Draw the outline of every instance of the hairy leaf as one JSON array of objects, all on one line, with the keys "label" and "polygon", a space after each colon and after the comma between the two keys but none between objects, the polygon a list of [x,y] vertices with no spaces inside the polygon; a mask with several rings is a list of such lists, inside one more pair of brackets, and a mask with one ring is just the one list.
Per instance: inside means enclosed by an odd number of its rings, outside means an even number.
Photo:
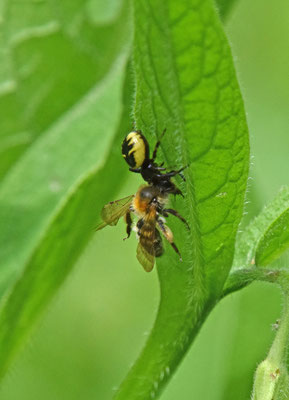
[{"label": "hairy leaf", "polygon": [[283,204],[281,209],[279,209],[280,214],[278,216],[265,232],[259,241],[256,250],[256,255],[255,260],[257,266],[265,266],[273,261],[279,257],[284,251],[288,250],[289,246],[289,232],[288,228],[289,224],[289,192],[288,188],[282,190],[282,196]]},{"label": "hairy leaf", "polygon": [[264,266],[276,258],[288,248],[289,243],[287,230],[288,224],[289,196],[289,189],[285,186],[272,202],[262,210],[262,212],[241,232],[238,235],[236,243],[236,250],[234,260],[234,268],[246,267],[256,265]]},{"label": "hairy leaf", "polygon": [[229,275],[227,280],[224,285],[222,297],[224,297],[236,291],[240,290],[255,281],[263,281],[275,283],[279,277],[285,271],[265,269],[263,268],[252,267],[250,268],[241,268],[231,272]]},{"label": "hairy leaf", "polygon": [[183,263],[167,245],[165,255],[158,260],[158,268],[161,290],[160,306],[155,324],[143,352],[116,394],[116,399],[141,399],[156,398],[185,353],[211,308],[218,300],[232,263],[235,237],[242,212],[248,169],[248,137],[242,99],[236,79],[230,50],[212,1],[139,0],[134,3],[135,33],[134,62],[136,78],[135,116],[137,128],[142,130],[153,144],[163,129],[167,128],[161,147],[160,154],[170,169],[190,165],[185,171],[186,183],[177,178],[177,184],[183,191],[185,198],[178,198],[174,204],[177,210],[188,220],[191,230],[187,231],[181,222],[169,218],[168,223],[175,235],[175,241],[182,255]]}]

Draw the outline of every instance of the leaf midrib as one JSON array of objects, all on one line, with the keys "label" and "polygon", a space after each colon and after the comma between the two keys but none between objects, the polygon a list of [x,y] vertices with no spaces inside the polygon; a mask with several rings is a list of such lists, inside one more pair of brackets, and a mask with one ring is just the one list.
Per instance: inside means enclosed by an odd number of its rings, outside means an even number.
[{"label": "leaf midrib", "polygon": [[[197,212],[196,213],[197,207],[193,174],[193,170],[189,166],[187,170],[185,186],[186,186],[186,191],[189,195],[185,197],[184,202],[185,201],[189,210],[190,222],[190,231],[185,234],[189,236],[192,246],[189,251],[193,256],[189,258],[194,261],[191,277],[191,282],[193,282],[196,276],[200,278],[198,287],[204,290],[205,286],[204,284],[205,278],[203,264],[204,257],[203,256],[200,229],[200,225]],[[172,33],[169,25],[167,31],[163,33],[170,38],[166,43],[171,50],[167,53],[172,56],[170,58],[171,69],[174,75],[174,82],[176,83],[178,111],[174,114],[168,106],[163,102],[167,109],[171,114],[173,118],[177,117],[178,123],[180,127],[180,135],[176,135],[177,137],[179,147],[185,150],[185,151],[181,153],[182,165],[189,165],[189,159],[187,150],[188,146],[188,143],[184,134],[185,126],[184,115],[184,111],[182,99],[181,85],[179,79],[178,69],[175,62],[177,55],[173,46]],[[166,13],[168,17],[166,20],[170,22],[168,5],[166,2],[165,5]],[[161,30],[152,10],[151,8],[151,14],[156,22],[156,26]],[[152,57],[150,57],[152,66],[154,65]],[[157,74],[155,74],[156,82],[158,79]],[[164,155],[167,159],[167,154],[165,151]],[[151,7],[150,2],[148,2],[150,9]],[[148,40],[148,46],[150,46],[150,42]]]}]

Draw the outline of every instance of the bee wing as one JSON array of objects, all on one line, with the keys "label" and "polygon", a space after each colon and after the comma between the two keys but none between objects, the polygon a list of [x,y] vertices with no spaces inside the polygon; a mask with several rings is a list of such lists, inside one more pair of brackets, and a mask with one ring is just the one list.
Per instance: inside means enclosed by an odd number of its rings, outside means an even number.
[{"label": "bee wing", "polygon": [[103,228],[107,225],[111,225],[112,226],[116,225],[120,218],[126,214],[126,213],[129,209],[133,199],[134,195],[131,195],[126,197],[109,203],[104,206],[101,212],[101,217],[103,221],[96,226],[95,231],[99,230]]},{"label": "bee wing", "polygon": [[145,219],[143,224],[138,233],[139,235],[139,241],[137,249],[137,258],[138,260],[146,271],[149,272],[152,270],[155,262],[155,257],[159,255],[159,251],[162,246],[161,239],[159,233],[156,228],[156,222],[155,218],[151,219]]},{"label": "bee wing", "polygon": [[150,272],[153,268],[155,260],[155,256],[146,251],[146,249],[142,246],[140,242],[138,243],[137,252],[137,258],[138,260],[145,270],[145,271]]}]

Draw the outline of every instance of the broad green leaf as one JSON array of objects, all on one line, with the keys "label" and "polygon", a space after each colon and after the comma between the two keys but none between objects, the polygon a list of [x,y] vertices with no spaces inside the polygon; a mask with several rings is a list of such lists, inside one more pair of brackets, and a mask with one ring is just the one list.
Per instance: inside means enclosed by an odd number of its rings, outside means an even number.
[{"label": "broad green leaf", "polygon": [[0,6],[0,107],[1,111],[0,132],[0,179],[6,173],[36,139],[45,132],[68,111],[93,87],[104,77],[121,48],[126,37],[125,21],[127,20],[127,10],[120,1],[110,0],[95,6],[96,0],[84,2],[78,0],[70,1],[45,0],[37,3],[33,0],[15,3],[11,0],[7,0]]},{"label": "broad green leaf", "polygon": [[289,224],[289,192],[288,188],[283,190],[283,210],[280,214],[268,228],[263,235],[259,241],[256,250],[256,254],[255,261],[257,266],[265,266],[273,261],[279,257],[284,251],[288,250],[289,246],[289,232],[288,228]]},{"label": "broad green leaf", "polygon": [[[16,87],[16,96],[25,97],[25,104],[35,105],[29,118],[30,123],[37,126],[41,134],[14,166],[0,184],[0,219],[1,223],[0,240],[0,297],[9,285],[19,275],[28,259],[41,240],[47,227],[74,185],[78,184],[85,174],[97,168],[101,168],[107,157],[120,116],[123,84],[123,73],[127,57],[130,34],[127,5],[124,3],[114,22],[116,28],[104,25],[99,28],[85,22],[82,17],[85,9],[80,8],[74,18],[79,18],[82,36],[78,36],[77,32],[70,32],[72,39],[80,45],[79,49],[85,54],[93,54],[96,59],[93,66],[75,54],[74,62],[69,57],[58,36],[53,39],[54,45],[46,47],[37,40],[50,40],[44,35],[40,35],[34,24],[41,23],[42,19],[50,18],[47,7],[42,4],[38,10],[39,14],[35,11],[35,4],[27,2],[23,6],[27,12],[27,19],[29,14],[25,7],[32,7],[30,11],[35,14],[32,20],[26,21],[29,26],[29,32],[35,32],[36,38],[19,42],[24,46],[23,53],[27,59],[36,60],[37,72],[29,73],[25,80],[27,91],[22,93],[21,85]],[[13,26],[12,39],[19,32],[19,37],[25,37],[25,20],[20,20],[12,13],[10,19]],[[56,90],[49,93],[49,107],[46,96],[43,104],[36,106],[33,98],[42,99],[42,86],[38,82],[47,83],[51,81]],[[104,46],[103,51],[97,51],[84,45],[87,40],[99,43]],[[56,65],[48,71],[47,58],[61,60],[64,65]],[[8,140],[14,143],[15,135],[9,130]],[[61,51],[61,57],[52,56],[49,51]],[[58,80],[58,75],[65,80],[65,87]],[[109,55],[104,49],[110,44]],[[101,56],[105,56],[105,61],[100,63]],[[117,53],[119,57],[112,62],[113,58]],[[17,120],[19,114],[13,110]],[[52,110],[59,106],[57,113]],[[8,115],[8,120],[13,120],[12,116]],[[3,112],[4,120],[8,113]],[[87,81],[89,75],[94,78]],[[92,36],[87,37],[89,31]]]},{"label": "broad green leaf", "polygon": [[[65,279],[71,270],[76,260],[94,231],[96,223],[100,218],[100,211],[104,204],[113,198],[123,181],[126,169],[120,153],[120,144],[124,134],[129,128],[129,122],[127,118],[130,108],[131,92],[125,91],[125,105],[122,118],[117,135],[113,135],[114,130],[119,126],[121,107],[120,95],[123,84],[125,62],[126,58],[124,54],[120,63],[111,73],[101,92],[101,102],[94,102],[94,115],[96,119],[90,128],[89,114],[86,112],[87,124],[86,129],[98,132],[99,143],[93,144],[94,151],[96,150],[94,166],[87,170],[71,187],[51,217],[40,239],[36,240],[36,244],[23,272],[0,311],[0,377],[4,375],[16,351],[32,328],[34,323]],[[78,156],[89,159],[89,145]],[[109,151],[103,146],[107,146],[106,141],[102,138],[104,131],[111,145]],[[72,166],[63,158],[65,168],[72,170]],[[130,89],[129,80],[124,84]],[[114,116],[109,112],[112,108],[114,112]],[[76,120],[73,129],[77,130]],[[94,142],[90,137],[90,146]]]},{"label": "broad green leaf", "polygon": [[263,280],[264,276],[274,279],[274,271],[268,270],[264,272],[254,266],[265,266],[279,257],[282,253],[288,249],[289,243],[287,231],[288,223],[289,197],[289,191],[287,187],[284,187],[272,202],[262,210],[262,211],[243,231],[238,234],[236,242],[236,250],[233,264],[233,268],[227,280],[223,290],[223,296],[238,290],[257,280]]},{"label": "broad green leaf", "polygon": [[272,202],[262,210],[262,212],[241,232],[238,235],[236,243],[236,250],[234,260],[234,268],[248,267],[256,264],[257,265],[264,266],[275,259],[283,252],[288,249],[289,242],[287,230],[288,224],[289,196],[289,189],[285,186]]},{"label": "broad green leaf", "polygon": [[243,105],[234,70],[231,53],[213,3],[209,1],[135,0],[134,18],[135,28],[134,63],[136,82],[135,117],[137,129],[142,129],[152,145],[165,127],[167,132],[162,142],[160,153],[169,169],[189,165],[185,172],[186,182],[176,179],[186,198],[177,198],[173,205],[189,222],[192,231],[187,231],[181,222],[169,218],[168,224],[172,229],[183,259],[183,263],[167,244],[165,255],[158,260],[158,269],[161,291],[161,300],[155,324],[143,351],[121,386],[115,398],[119,400],[156,398],[181,360],[210,310],[218,300],[232,263],[235,237],[242,214],[248,169],[249,150],[247,129]]},{"label": "broad green leaf", "polygon": [[1,267],[0,280],[0,294],[2,295],[9,282],[19,275],[28,259],[42,238],[53,217],[57,214],[61,205],[83,178],[89,171],[101,168],[107,157],[120,116],[121,110],[121,93],[123,85],[123,73],[126,57],[122,55],[103,82],[95,87],[72,109],[36,142],[7,176],[0,188],[0,219],[2,228],[0,234]]},{"label": "broad green leaf", "polygon": [[[25,105],[31,103],[31,115],[27,119],[38,128],[40,133],[5,176],[0,185],[0,266],[0,296],[10,287],[9,294],[0,311],[0,375],[4,374],[14,353],[40,313],[68,274],[78,256],[93,232],[97,217],[104,202],[108,201],[122,183],[126,169],[120,153],[120,143],[125,131],[131,126],[127,117],[130,111],[129,104],[123,105],[123,96],[124,82],[126,67],[130,49],[131,27],[128,4],[123,2],[109,12],[110,23],[103,21],[97,29],[91,20],[93,13],[86,13],[81,3],[65,23],[66,13],[61,14],[62,7],[69,7],[69,3],[59,6],[59,17],[63,23],[58,35],[51,41],[39,27],[23,28],[26,18],[15,17],[19,24],[11,33],[16,35],[21,43],[25,43],[23,53],[27,59],[35,60],[37,71],[31,72],[27,65],[26,93],[21,92],[21,85],[15,89],[17,96],[25,97]],[[79,51],[95,59],[94,68],[74,52],[74,60],[69,56],[61,40],[62,36],[76,43]],[[30,7],[35,16],[28,22],[41,24],[49,15],[49,8],[44,1],[37,9],[34,3],[26,2],[23,7]],[[55,91],[49,93],[45,110],[31,98],[42,99],[42,84],[51,80],[56,84]],[[89,43],[100,43],[102,51],[97,52]],[[5,138],[13,143],[15,136],[10,130]],[[127,104],[131,95],[131,90],[124,95]],[[59,73],[66,83],[62,86],[58,78]],[[123,112],[121,131],[116,136]],[[27,34],[15,34],[23,29]],[[56,64],[61,58],[63,65]],[[38,40],[45,40],[42,46]],[[87,80],[86,72],[92,79]],[[59,106],[57,113],[52,111]],[[28,32],[33,32],[31,39]],[[12,286],[17,278],[17,284]]]}]

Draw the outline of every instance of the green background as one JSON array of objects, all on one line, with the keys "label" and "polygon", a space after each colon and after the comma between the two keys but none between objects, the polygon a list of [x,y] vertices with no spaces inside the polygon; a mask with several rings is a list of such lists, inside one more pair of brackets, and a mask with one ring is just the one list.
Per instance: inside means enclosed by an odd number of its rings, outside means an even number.
[{"label": "green background", "polygon": [[[138,354],[155,317],[159,296],[156,270],[149,274],[145,274],[135,258],[136,240],[133,236],[129,241],[123,242],[124,228],[122,223],[115,228],[108,228],[95,234],[70,277],[52,304],[5,379],[0,395],[1,400],[39,399],[48,400],[111,399],[113,392]],[[251,139],[252,159],[247,206],[248,218],[258,212],[263,205],[274,197],[282,184],[288,184],[287,162],[289,143],[288,127],[289,89],[288,73],[289,69],[289,3],[284,0],[277,0],[273,3],[259,0],[239,0],[228,18],[225,28],[231,44],[241,88],[244,97]],[[274,335],[270,325],[279,317],[281,300],[277,289],[268,285],[255,284],[250,287],[225,299],[210,315],[195,343],[162,396],[163,400],[200,398],[205,400],[230,399],[249,399],[255,367],[265,356]],[[131,194],[142,179],[136,176],[132,176],[116,198]]]}]

